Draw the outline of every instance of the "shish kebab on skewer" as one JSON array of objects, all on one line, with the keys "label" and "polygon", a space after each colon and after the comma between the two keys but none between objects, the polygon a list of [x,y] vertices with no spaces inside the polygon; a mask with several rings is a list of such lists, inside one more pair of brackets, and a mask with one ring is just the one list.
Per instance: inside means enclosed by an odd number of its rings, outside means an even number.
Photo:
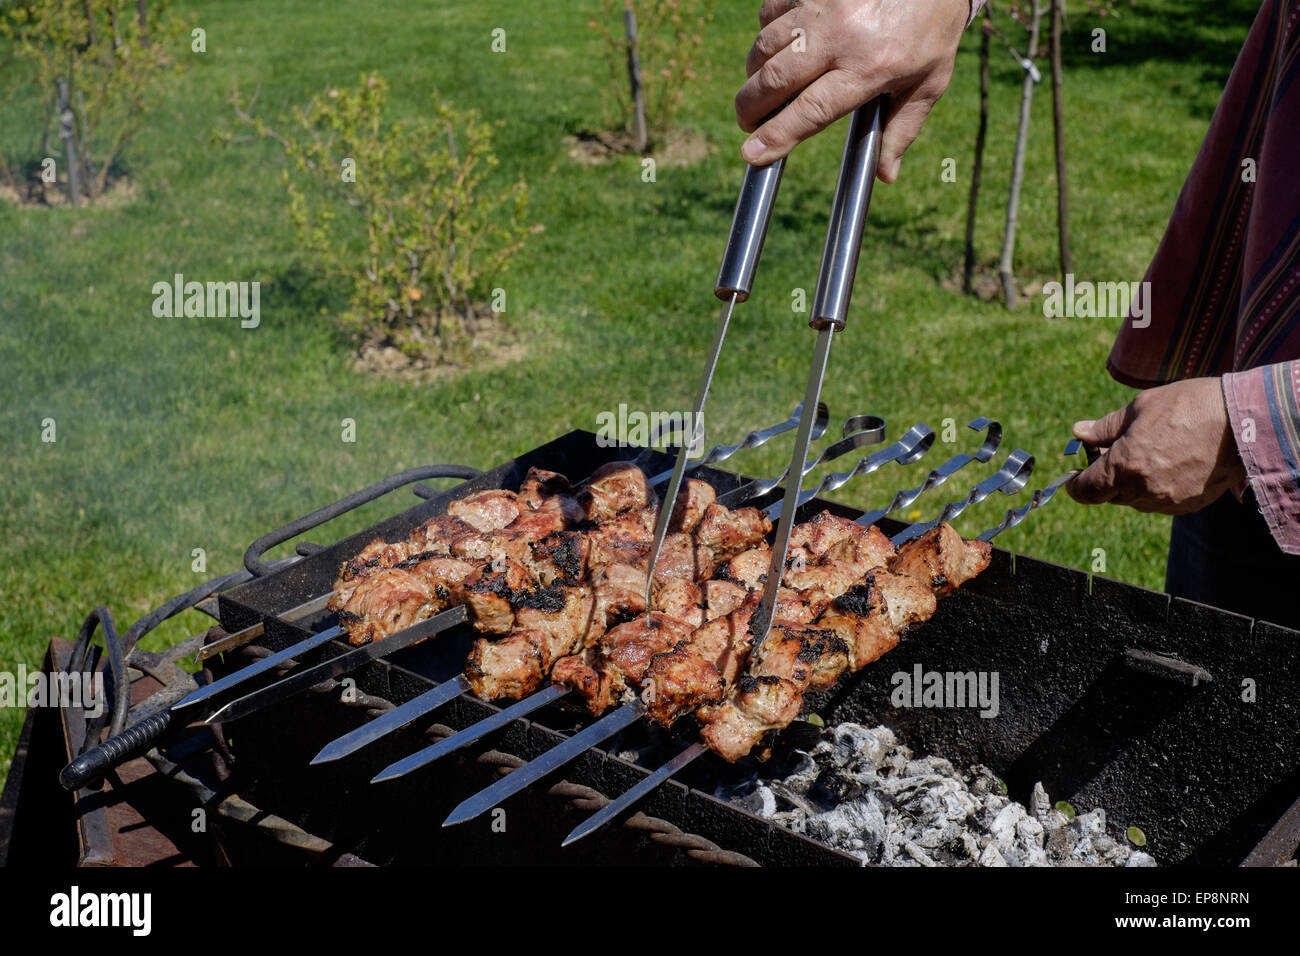
[{"label": "shish kebab on skewer", "polygon": [[[60,783],[69,790],[78,789],[166,735],[171,728],[183,725],[182,714],[194,714],[213,707],[221,697],[276,667],[291,665],[297,657],[344,633],[338,624],[302,640],[222,678],[202,686],[173,705],[155,713],[75,757],[60,773]],[[713,446],[695,465],[699,467],[723,461],[740,451],[757,448],[797,425],[802,417],[802,406],[797,406],[788,420],[747,433],[737,444]],[[350,653],[353,658],[365,651],[367,660],[448,629],[465,620],[464,608],[455,608],[394,634],[383,653],[375,653],[369,646]],[[882,439],[886,423],[876,416],[858,415],[845,421],[844,437],[822,453],[824,460]],[[243,646],[263,634],[262,622],[208,644],[199,651],[199,659]],[[323,609],[333,593],[318,596],[279,615],[285,621],[299,620]],[[737,502],[769,491],[784,479],[784,474],[769,482],[755,481],[730,493]],[[339,673],[361,666],[366,660],[352,660],[346,655],[327,663]],[[815,432],[819,438],[824,431],[830,415],[823,403],[817,403]],[[396,710],[418,716],[415,700]],[[923,454],[933,436],[926,430],[925,443],[913,452]],[[288,678],[271,687],[290,692],[294,691],[284,686]],[[669,472],[652,479],[655,485],[668,479]],[[314,675],[300,671],[295,672],[305,679]],[[336,673],[317,676],[317,683]],[[240,699],[249,704],[249,696]]]},{"label": "shish kebab on skewer", "polygon": [[[550,662],[562,653],[588,643],[563,634],[566,622],[538,620],[544,634],[521,635],[492,645],[480,640],[464,676],[442,682],[437,687],[330,742],[311,761],[315,764],[341,759],[402,728],[461,694],[473,692],[484,699],[521,697],[544,680]],[[384,772],[399,777],[567,694],[567,688],[553,684],[442,741],[408,756]],[[859,520],[866,524],[915,500],[925,491],[941,484],[972,461],[987,462],[1000,444],[1001,430],[998,423],[979,416],[967,427],[988,434],[975,454],[957,454],[929,472],[919,486],[897,494],[887,507]],[[902,466],[917,461],[931,446],[934,435],[924,424],[916,424],[891,445],[860,459],[851,470],[826,477],[837,487],[856,475],[868,474],[892,461]],[[826,447],[804,473],[882,435],[883,422],[856,415],[844,423],[846,437]],[[600,571],[602,592],[614,585],[624,598],[620,612],[638,611],[636,588],[645,588],[645,562],[638,561],[638,569],[618,564]],[[752,481],[721,496],[718,502],[750,500],[777,487],[785,474],[769,481]],[[1000,489],[1025,465],[1023,459],[1013,466],[1010,460],[998,474],[984,483]],[[516,602],[530,607],[516,617],[543,616],[532,594],[516,595]],[[704,583],[704,591],[712,591],[710,606],[720,602],[721,583]],[[578,601],[569,601],[579,622],[589,620]],[[620,621],[607,613],[619,602],[602,600],[610,626]],[[299,684],[305,688],[312,675],[302,675]],[[719,544],[715,530],[709,545],[715,549]],[[571,555],[578,568],[584,552]],[[558,608],[560,595],[551,595]],[[567,622],[571,636],[574,621]],[[638,544],[634,553],[643,554]]]},{"label": "shish kebab on skewer", "polygon": [[[804,592],[780,586],[768,635],[758,639],[750,624],[762,598],[756,590],[744,607],[693,630],[684,624],[670,630],[661,620],[658,629],[688,632],[665,648],[663,637],[641,618],[608,632],[595,649],[556,664],[551,679],[577,687],[596,714],[613,705],[616,689],[632,699],[520,769],[462,802],[449,815],[443,826],[469,821],[644,715],[670,724],[693,709],[703,725],[700,743],[732,762],[747,754],[769,734],[792,723],[801,710],[804,691],[832,686],[845,672],[855,670],[892,648],[909,629],[932,616],[937,598],[986,568],[991,549],[984,541],[965,542],[948,524],[936,526],[889,557],[893,544],[879,532],[824,514],[823,523],[852,526],[856,537],[835,556],[819,558],[815,567],[802,569]],[[852,571],[839,556],[847,551],[857,559]],[[802,534],[815,520],[791,530]],[[729,685],[722,672],[735,675]]]}]

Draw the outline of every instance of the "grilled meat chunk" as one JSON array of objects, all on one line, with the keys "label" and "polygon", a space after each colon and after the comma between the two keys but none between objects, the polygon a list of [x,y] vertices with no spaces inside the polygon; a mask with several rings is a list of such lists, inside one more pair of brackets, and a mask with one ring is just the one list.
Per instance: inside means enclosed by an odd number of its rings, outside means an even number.
[{"label": "grilled meat chunk", "polygon": [[687,479],[680,485],[669,524],[669,530],[690,533],[695,530],[706,511],[716,500],[716,490],[706,482],[696,479]]},{"label": "grilled meat chunk", "polygon": [[771,549],[765,545],[749,549],[733,557],[717,574],[719,578],[737,583],[748,590],[760,589],[764,586],[772,558]]},{"label": "grilled meat chunk", "polygon": [[477,569],[473,564],[440,556],[432,556],[391,568],[364,587],[353,588],[347,595],[337,592],[326,606],[339,612],[341,621],[345,623],[350,644],[362,645],[400,630],[452,605],[452,595],[459,582]]},{"label": "grilled meat chunk", "polygon": [[575,585],[586,576],[590,545],[590,538],[583,533],[571,531],[556,531],[531,544],[532,555],[528,563],[541,584],[547,586],[557,583]]},{"label": "grilled meat chunk", "polygon": [[741,607],[745,602],[749,592],[746,588],[732,581],[720,580],[708,580],[701,584],[702,601],[705,609],[706,621],[727,615]]},{"label": "grilled meat chunk", "polygon": [[889,570],[925,581],[938,597],[945,596],[983,571],[988,565],[991,558],[991,544],[977,540],[965,541],[949,524],[944,523],[902,546],[896,556],[888,562]]},{"label": "grilled meat chunk", "polygon": [[519,489],[518,500],[528,510],[539,510],[557,499],[572,498],[572,490],[569,480],[562,474],[532,467],[528,471]]},{"label": "grilled meat chunk", "polygon": [[688,579],[677,578],[668,580],[657,586],[653,596],[653,604],[654,608],[675,619],[684,622],[694,629],[704,623],[706,611],[703,605],[704,598],[701,586]]},{"label": "grilled meat chunk", "polygon": [[447,513],[464,521],[480,531],[494,531],[505,527],[517,519],[521,512],[520,501],[515,493],[503,490],[490,490],[473,494],[450,503],[447,508]]},{"label": "grilled meat chunk", "polygon": [[761,648],[753,651],[746,673],[738,676],[725,702],[701,708],[697,713],[704,725],[701,736],[710,748],[732,762],[749,753],[769,731],[784,728],[799,715],[805,690],[830,686],[847,667],[849,654],[847,646],[833,631],[806,625],[775,624]]},{"label": "grilled meat chunk", "polygon": [[597,607],[595,594],[589,589],[576,587],[554,587],[531,592],[516,610],[514,628],[509,635],[495,642],[481,637],[475,643],[466,665],[465,678],[480,699],[521,698],[538,690],[545,681],[555,661],[564,656],[574,654],[595,643],[605,631],[604,620]]},{"label": "grilled meat chunk", "polygon": [[842,541],[855,538],[867,530],[855,524],[852,520],[837,516],[828,511],[823,511],[810,520],[796,525],[791,530],[788,554],[792,556],[800,552],[810,564],[825,556],[830,549]]},{"label": "grilled meat chunk", "polygon": [[652,508],[657,499],[646,475],[636,466],[626,462],[611,462],[598,468],[578,494],[578,502],[584,510],[589,520],[602,523],[628,511]]},{"label": "grilled meat chunk", "polygon": [[704,512],[695,530],[695,537],[698,543],[709,549],[715,564],[726,562],[745,551],[758,545],[772,529],[772,523],[756,508],[743,508],[732,510],[714,501]]},{"label": "grilled meat chunk", "polygon": [[864,574],[872,569],[885,567],[895,554],[895,549],[889,538],[876,526],[864,529],[854,525],[856,530],[854,534],[839,541],[828,549],[822,557],[823,563],[834,561],[851,564],[859,570],[859,574]]},{"label": "grilled meat chunk", "polygon": [[597,645],[582,653],[558,661],[550,674],[552,682],[568,687],[585,697],[590,712],[598,714],[608,707],[614,698],[625,690],[639,686],[646,669],[653,656],[688,638],[692,632],[691,626],[655,610],[608,630]]},{"label": "grilled meat chunk", "polygon": [[452,588],[451,599],[453,603],[467,605],[470,618],[478,631],[491,634],[506,634],[514,624],[515,608],[536,586],[536,581],[524,566],[507,558],[495,563],[476,567],[467,577]]},{"label": "grilled meat chunk", "polygon": [[856,585],[835,599],[818,620],[818,626],[832,630],[846,643],[851,652],[850,668],[855,671],[874,661],[894,647],[910,628],[928,619],[935,612],[936,598],[925,583],[904,575],[897,575],[879,569],[863,583]]},{"label": "grilled meat chunk", "polygon": [[440,515],[431,518],[417,527],[407,539],[395,542],[389,542],[376,538],[342,565],[336,585],[336,590],[377,570],[386,569],[416,555],[439,554],[445,555],[450,554],[450,543],[456,538],[473,531],[472,527],[451,515]]},{"label": "grilled meat chunk", "polygon": [[864,571],[854,563],[827,560],[819,564],[806,566],[801,569],[793,567],[786,569],[783,578],[783,584],[801,593],[805,600],[825,605],[863,579]]},{"label": "grilled meat chunk", "polygon": [[711,550],[699,543],[690,534],[674,533],[666,536],[656,562],[654,573],[656,585],[674,579],[701,581],[713,576],[714,562]]},{"label": "grilled meat chunk", "polygon": [[501,698],[520,699],[536,691],[544,680],[547,667],[546,647],[548,638],[545,633],[534,630],[516,630],[497,642],[481,638],[476,640],[464,670],[466,681],[480,699],[489,701]]}]

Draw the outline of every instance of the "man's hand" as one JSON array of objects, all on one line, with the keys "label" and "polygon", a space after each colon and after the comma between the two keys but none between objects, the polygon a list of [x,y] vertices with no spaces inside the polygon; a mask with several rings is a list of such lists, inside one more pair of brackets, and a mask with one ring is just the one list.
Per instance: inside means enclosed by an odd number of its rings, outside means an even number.
[{"label": "man's hand", "polygon": [[1096,421],[1077,422],[1073,435],[1104,450],[1102,456],[1065,486],[1076,501],[1089,504],[1108,502],[1131,506],[1140,511],[1181,514],[1201,509],[1244,480],[1247,474],[1237,451],[1219,378],[1193,378],[1140,392],[1130,404]]},{"label": "man's hand", "polygon": [[762,29],[747,58],[747,80],[735,99],[740,128],[752,134],[742,147],[742,157],[753,165],[766,165],[786,155],[800,142],[882,93],[891,93],[891,106],[882,141],[877,174],[885,183],[897,180],[902,154],[916,138],[929,111],[949,85],[957,47],[970,14],[970,0],[764,0],[759,16]]}]

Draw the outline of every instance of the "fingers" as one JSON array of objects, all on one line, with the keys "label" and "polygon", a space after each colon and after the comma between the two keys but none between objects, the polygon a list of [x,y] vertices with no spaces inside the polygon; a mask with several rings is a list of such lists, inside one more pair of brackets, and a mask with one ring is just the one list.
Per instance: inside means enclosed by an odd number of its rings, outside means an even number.
[{"label": "fingers", "polygon": [[[792,102],[756,130],[742,146],[742,158],[754,165],[767,165],[785,156],[800,142],[823,129],[877,93],[870,91],[865,98],[858,80],[846,71],[835,70],[817,78]],[[774,58],[768,65],[781,58],[784,53]]]},{"label": "fingers", "polygon": [[918,94],[896,104],[886,124],[882,138],[877,174],[882,181],[891,184],[896,182],[901,166],[902,156],[918,136],[925,121],[936,100],[932,98]]},{"label": "fingers", "polygon": [[1065,485],[1066,490],[1075,501],[1085,504],[1100,504],[1115,501],[1120,495],[1120,490],[1116,485],[1116,475],[1112,453],[1108,451]]},{"label": "fingers", "polygon": [[1098,446],[1110,446],[1125,433],[1134,416],[1134,405],[1130,404],[1114,411],[1097,421],[1077,421],[1072,428],[1074,436],[1091,445]]},{"label": "fingers", "polygon": [[780,108],[795,98],[797,94],[815,80],[825,69],[825,62],[805,52],[799,52],[788,46],[766,60],[758,70],[750,76],[736,96],[735,103],[738,122],[746,132],[754,132],[763,121]]}]

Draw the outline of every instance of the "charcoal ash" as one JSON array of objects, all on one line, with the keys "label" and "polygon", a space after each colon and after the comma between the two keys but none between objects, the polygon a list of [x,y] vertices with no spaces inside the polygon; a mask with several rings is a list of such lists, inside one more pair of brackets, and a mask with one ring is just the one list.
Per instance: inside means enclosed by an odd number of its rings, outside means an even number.
[{"label": "charcoal ash", "polygon": [[830,728],[782,761],[774,776],[753,776],[718,788],[714,795],[761,817],[856,856],[862,863],[889,866],[1157,866],[1154,857],[1130,844],[1108,821],[1101,807],[1071,817],[1055,807],[1041,783],[1036,784],[1027,806],[1009,799],[994,772],[979,764],[962,771],[941,757],[917,757],[886,727],[844,723]]}]

